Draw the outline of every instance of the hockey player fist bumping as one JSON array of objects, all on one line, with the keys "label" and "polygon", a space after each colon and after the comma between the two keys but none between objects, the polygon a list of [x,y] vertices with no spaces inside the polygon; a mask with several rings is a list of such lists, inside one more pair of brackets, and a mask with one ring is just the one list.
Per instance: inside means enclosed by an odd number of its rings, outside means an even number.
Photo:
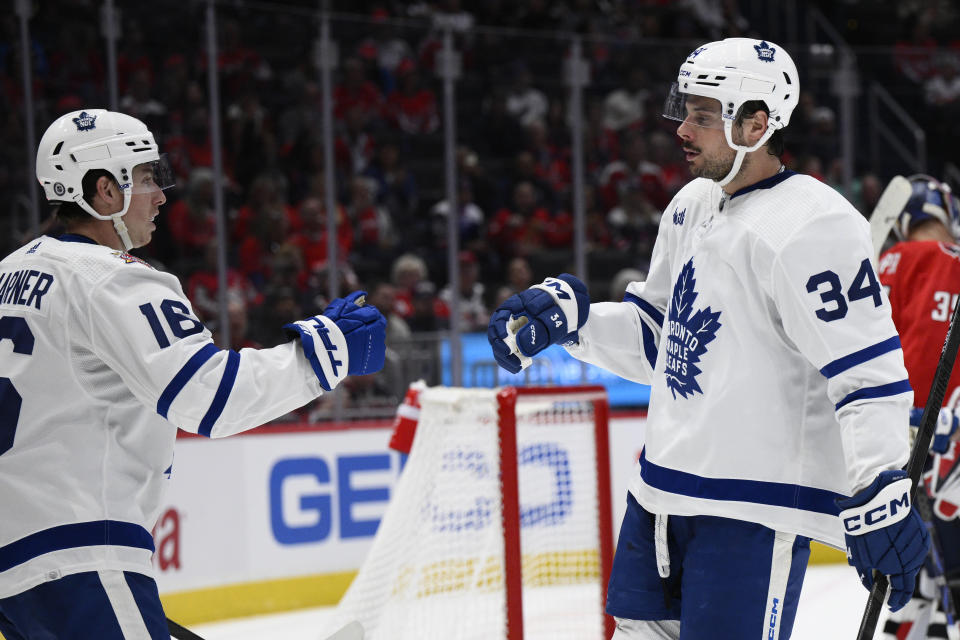
[{"label": "hockey player fist bumping", "polygon": [[386,318],[374,307],[365,305],[366,291],[356,291],[346,297],[333,300],[320,315],[283,326],[288,332],[300,338],[302,348],[324,390],[330,391],[347,375],[362,375],[379,371],[384,366]]},{"label": "hockey player fist bumping", "polygon": [[909,601],[914,590],[916,576],[923,565],[930,546],[929,534],[917,510],[910,507],[911,482],[903,470],[883,471],[868,487],[851,497],[837,500],[847,545],[848,563],[855,567],[864,586],[869,590],[873,584],[873,569],[890,577],[890,593],[887,603],[891,611],[897,611]]},{"label": "hockey player fist bumping", "polygon": [[577,332],[586,322],[589,313],[590,301],[586,286],[575,276],[565,273],[555,278],[547,278],[541,283],[508,298],[492,315],[488,328],[488,337],[496,360],[504,369],[516,374],[531,363],[531,358],[551,344],[577,342]]}]

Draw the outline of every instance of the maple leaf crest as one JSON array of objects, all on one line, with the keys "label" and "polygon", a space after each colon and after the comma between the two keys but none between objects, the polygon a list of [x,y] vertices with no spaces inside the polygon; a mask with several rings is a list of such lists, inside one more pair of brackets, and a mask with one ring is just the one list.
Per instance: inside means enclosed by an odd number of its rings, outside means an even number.
[{"label": "maple leaf crest", "polygon": [[698,365],[707,350],[707,345],[715,339],[717,330],[722,326],[719,320],[721,312],[712,310],[709,306],[703,309],[693,309],[698,295],[695,289],[696,281],[692,257],[682,268],[674,286],[668,313],[668,329],[665,347],[667,352],[665,371],[668,386],[676,400],[678,392],[684,399],[695,393],[703,393],[697,379],[698,374],[702,372]]}]

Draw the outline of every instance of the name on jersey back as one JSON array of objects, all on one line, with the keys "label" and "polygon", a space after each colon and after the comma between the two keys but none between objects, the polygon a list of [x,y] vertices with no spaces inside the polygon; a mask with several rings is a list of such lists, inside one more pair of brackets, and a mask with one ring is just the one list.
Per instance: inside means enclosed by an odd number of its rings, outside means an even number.
[{"label": "name on jersey back", "polygon": [[40,310],[43,296],[48,293],[54,281],[54,276],[48,273],[34,269],[24,269],[8,272],[0,272],[0,305],[6,305],[23,306]]}]

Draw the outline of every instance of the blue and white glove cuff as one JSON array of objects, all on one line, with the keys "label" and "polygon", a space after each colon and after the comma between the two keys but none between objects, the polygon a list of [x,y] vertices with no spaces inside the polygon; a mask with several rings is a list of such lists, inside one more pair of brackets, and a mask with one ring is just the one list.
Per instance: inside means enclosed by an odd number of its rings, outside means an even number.
[{"label": "blue and white glove cuff", "polygon": [[348,375],[349,354],[345,337],[334,321],[322,315],[318,315],[310,318],[285,325],[284,329],[299,334],[300,342],[303,352],[317,377],[322,388],[326,391],[331,391]]},{"label": "blue and white glove cuff", "polygon": [[842,510],[839,515],[846,534],[852,536],[860,536],[888,526],[904,519],[911,513],[911,507],[910,496],[912,484],[909,478],[904,477],[885,486],[875,495],[863,504],[855,506]]},{"label": "blue and white glove cuff", "polygon": [[560,308],[565,317],[568,333],[573,333],[579,329],[578,321],[579,322],[577,298],[573,289],[566,281],[556,278],[548,277],[541,283],[529,287],[543,290],[550,294],[554,301]]}]

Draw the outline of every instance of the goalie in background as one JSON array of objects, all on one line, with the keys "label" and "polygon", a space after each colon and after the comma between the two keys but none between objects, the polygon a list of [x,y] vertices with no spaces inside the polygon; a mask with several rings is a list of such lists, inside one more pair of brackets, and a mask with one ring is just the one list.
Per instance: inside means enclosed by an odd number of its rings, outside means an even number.
[{"label": "goalie in background", "polygon": [[251,429],[301,406],[333,388],[347,376],[377,372],[384,364],[386,320],[358,291],[330,303],[322,314],[283,327],[292,340],[270,349],[220,350],[195,314],[177,279],[127,252],[149,243],[173,173],[146,126],[134,117],[98,108],[64,114],[50,125],[39,143],[35,173],[67,233],[35,238],[0,262],[0,427],[0,571],[0,631],[9,640],[43,638],[117,640],[170,638],[150,560],[154,549],[152,534],[174,466],[174,444],[178,428],[209,437],[222,437]]},{"label": "goalie in background", "polygon": [[499,365],[515,373],[550,343],[562,343],[572,356],[651,387],[644,448],[632,477],[608,589],[606,611],[618,620],[614,640],[697,638],[786,640],[791,635],[812,538],[844,549],[868,590],[875,570],[891,577],[890,608],[899,610],[909,600],[930,539],[910,496],[911,482],[902,469],[909,456],[908,415],[913,398],[891,314],[873,268],[873,245],[865,218],[836,191],[812,177],[784,169],[782,129],[788,125],[800,92],[797,70],[786,50],[772,42],[734,37],[698,47],[686,57],[664,107],[664,116],[679,123],[677,131],[694,179],[679,191],[662,215],[646,281],[630,283],[622,302],[591,303],[585,285],[567,273],[510,297],[493,314],[487,334]]},{"label": "goalie in background", "polygon": [[[911,424],[918,426],[923,412],[923,401],[929,394],[948,325],[960,291],[960,246],[956,241],[960,234],[960,202],[947,184],[927,175],[910,176],[911,194],[893,229],[898,242],[879,258],[879,279],[888,292],[894,322],[898,330],[916,406],[911,413]],[[957,407],[960,400],[960,367],[955,367],[948,385],[924,478],[924,485],[932,506],[932,523],[942,568],[930,558],[920,574],[914,596],[905,608],[890,615],[884,626],[884,637],[893,640],[932,638],[947,638],[943,593],[934,583],[934,578],[944,575],[948,583],[954,581],[951,590],[954,609],[960,595],[960,525],[958,509],[960,505],[960,448],[957,441]]]}]

